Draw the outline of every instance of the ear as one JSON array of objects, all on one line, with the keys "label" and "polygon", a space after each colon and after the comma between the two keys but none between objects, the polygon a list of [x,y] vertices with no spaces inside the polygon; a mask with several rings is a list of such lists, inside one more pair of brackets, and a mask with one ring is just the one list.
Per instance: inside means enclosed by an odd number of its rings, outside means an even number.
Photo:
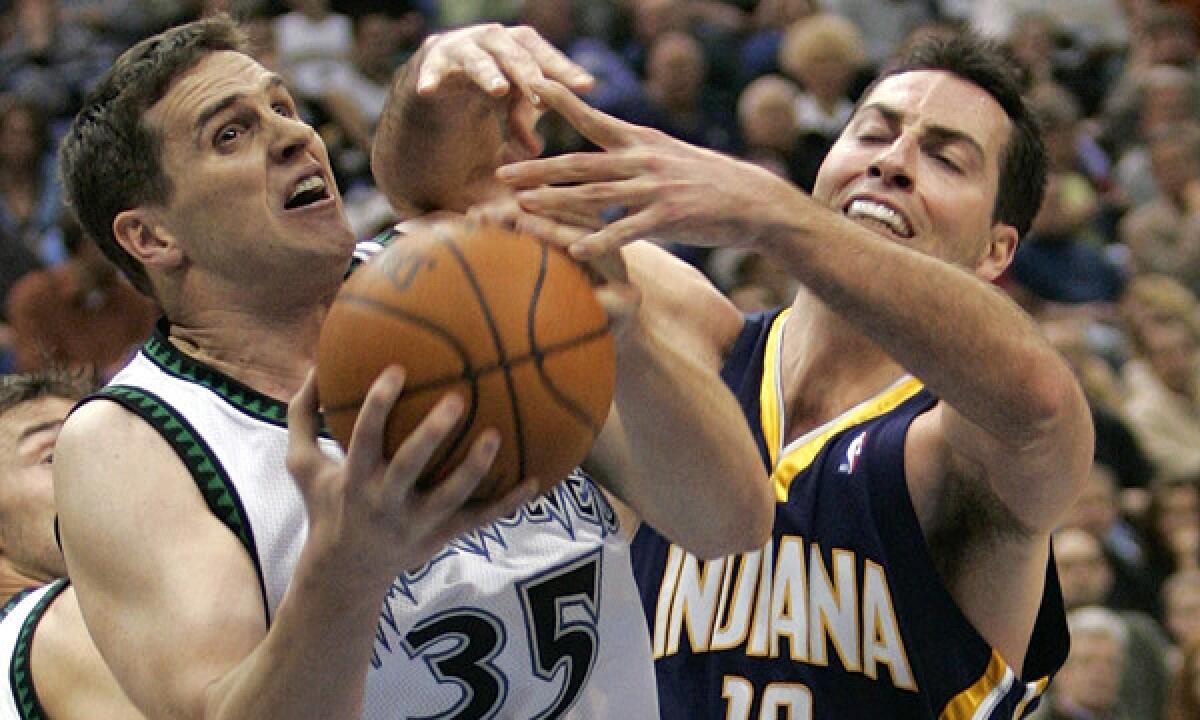
[{"label": "ear", "polygon": [[164,271],[172,270],[182,264],[183,254],[177,240],[169,230],[155,219],[154,215],[149,210],[140,207],[122,211],[114,218],[113,225],[114,236],[121,247],[146,268]]},{"label": "ear", "polygon": [[982,254],[976,264],[975,274],[989,281],[993,281],[1005,271],[1011,262],[1017,248],[1019,237],[1017,231],[1013,226],[1003,223],[996,223],[992,225],[990,238]]}]

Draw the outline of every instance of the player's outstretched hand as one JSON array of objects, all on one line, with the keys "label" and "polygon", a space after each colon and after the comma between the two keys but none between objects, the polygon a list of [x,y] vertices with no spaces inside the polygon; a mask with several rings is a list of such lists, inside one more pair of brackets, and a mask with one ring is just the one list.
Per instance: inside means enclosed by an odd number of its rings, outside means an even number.
[{"label": "player's outstretched hand", "polygon": [[346,576],[371,581],[389,581],[398,574],[424,564],[454,537],[499,517],[511,514],[535,495],[537,486],[533,480],[525,480],[500,500],[481,506],[467,502],[472,491],[490,468],[500,442],[495,432],[483,432],[458,468],[436,486],[422,491],[415,484],[434,451],[453,429],[463,410],[461,398],[447,394],[399,447],[390,462],[384,456],[384,430],[389,412],[404,388],[404,371],[394,366],[381,374],[369,391],[355,426],[344,462],[329,457],[316,443],[319,427],[315,375],[312,371],[288,408],[289,440],[287,466],[302,492],[309,517],[307,548],[321,547],[339,561]]},{"label": "player's outstretched hand", "polygon": [[757,166],[671,138],[660,131],[627,123],[591,107],[559,83],[540,81],[532,89],[546,105],[562,114],[580,133],[604,151],[576,153],[509,164],[498,169],[498,177],[518,191],[517,199],[524,210],[563,223],[587,226],[617,214],[620,218],[574,243],[570,251],[581,259],[596,257],[637,239],[703,245],[755,247],[778,217],[785,219],[789,207],[809,199],[786,181]]},{"label": "player's outstretched hand", "polygon": [[[508,101],[508,128],[535,156],[541,152],[540,139],[533,128],[540,114],[541,101],[533,87],[548,78],[562,83],[578,92],[586,92],[594,86],[594,79],[585,69],[572,61],[529,26],[510,27],[491,23],[466,27],[430,36],[425,42],[416,85],[418,95],[425,97],[435,96],[445,87],[460,87],[463,82],[476,86],[491,97]],[[514,85],[518,93],[510,93]]]}]

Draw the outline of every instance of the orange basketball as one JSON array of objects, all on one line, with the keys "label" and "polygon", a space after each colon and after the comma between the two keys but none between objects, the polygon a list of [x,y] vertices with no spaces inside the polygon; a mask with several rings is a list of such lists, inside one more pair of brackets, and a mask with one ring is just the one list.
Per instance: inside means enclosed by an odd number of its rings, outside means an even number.
[{"label": "orange basketball", "polygon": [[537,477],[545,489],[553,486],[585,458],[607,416],[615,384],[615,356],[606,316],[583,269],[566,254],[531,237],[494,227],[459,225],[398,236],[393,244],[359,269],[343,284],[321,329],[317,361],[318,393],[328,427],[345,448],[368,388],[385,368],[396,363],[406,369],[405,387],[391,413],[386,429],[386,454],[390,456],[444,395],[454,391],[465,401],[462,421],[431,459],[419,483],[428,488],[457,467],[480,432],[490,427],[500,432],[501,444],[492,468],[471,497],[481,502],[498,497],[525,478]]}]

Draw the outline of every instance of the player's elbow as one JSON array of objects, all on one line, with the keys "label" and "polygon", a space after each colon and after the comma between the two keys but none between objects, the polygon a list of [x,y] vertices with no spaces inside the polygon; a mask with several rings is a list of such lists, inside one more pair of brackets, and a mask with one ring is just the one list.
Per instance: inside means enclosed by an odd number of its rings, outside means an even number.
[{"label": "player's elbow", "polygon": [[768,479],[764,475],[759,482],[745,484],[738,495],[722,505],[719,515],[708,523],[704,533],[693,542],[688,544],[688,550],[701,559],[712,559],[761,549],[769,540],[773,528],[775,503]]}]

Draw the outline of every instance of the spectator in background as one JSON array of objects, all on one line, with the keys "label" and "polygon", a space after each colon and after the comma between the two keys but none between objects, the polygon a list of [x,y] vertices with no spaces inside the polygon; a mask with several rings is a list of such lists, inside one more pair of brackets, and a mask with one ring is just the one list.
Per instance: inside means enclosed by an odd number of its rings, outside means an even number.
[{"label": "spectator in background", "polygon": [[[1117,705],[1127,712],[1131,719],[1160,718],[1169,690],[1169,670],[1165,658],[1171,644],[1152,616],[1135,610],[1113,612],[1113,619],[1119,625],[1126,640],[1123,644],[1120,679],[1117,691]],[[1065,604],[1069,612],[1090,606],[1102,606],[1113,609],[1109,602],[1120,585],[1115,583],[1110,558],[1105,555],[1097,538],[1086,530],[1071,526],[1069,520],[1065,527],[1054,534],[1055,557]],[[1052,694],[1061,680],[1057,679],[1052,689]]]},{"label": "spectator in background", "polygon": [[115,57],[117,49],[97,34],[78,24],[60,22],[58,0],[13,0],[12,11],[0,24],[11,24],[13,31],[0,50],[0,92],[12,92],[36,103],[51,120],[67,120],[76,110],[84,91],[108,66]]},{"label": "spectator in background", "polygon": [[755,4],[749,23],[749,33],[742,43],[739,53],[740,76],[738,85],[743,88],[756,78],[769,74],[782,72],[778,57],[785,30],[797,21],[817,12],[817,0],[760,0]]},{"label": "spectator in background", "polygon": [[10,95],[0,97],[0,237],[20,243],[44,265],[53,265],[65,259],[66,251],[57,224],[63,206],[49,126],[37,106],[25,99]]},{"label": "spectator in background", "polygon": [[862,35],[850,20],[831,14],[816,14],[794,22],[786,31],[780,51],[780,64],[785,73],[799,84],[802,90],[796,104],[800,135],[799,146],[792,169],[793,181],[810,192],[821,162],[854,111],[853,90],[856,74],[863,68],[867,57]]},{"label": "spectator in background", "polygon": [[331,10],[329,0],[286,0],[291,10],[275,19],[275,41],[280,70],[288,78],[290,89],[309,100],[320,98],[331,89],[333,83],[348,71],[354,44],[353,24],[349,17]]},{"label": "spectator in background", "polygon": [[796,102],[801,90],[792,82],[781,75],[771,74],[754,79],[743,91],[739,97],[737,109],[741,156],[765,167],[783,177],[790,177],[792,167],[799,149],[799,128],[796,107]]},{"label": "spectator in background", "polygon": [[1138,532],[1144,540],[1149,567],[1157,586],[1163,587],[1167,579],[1178,572],[1197,568],[1197,534],[1200,529],[1200,498],[1195,481],[1173,480],[1157,483],[1152,489],[1150,502]]},{"label": "spectator in background", "polygon": [[703,47],[695,37],[686,32],[673,30],[656,37],[648,53],[644,85],[647,116],[633,118],[634,122],[661,130],[669,135],[697,145],[727,152],[732,150],[736,120],[708,92],[706,85],[708,64]]},{"label": "spectator in background", "polygon": [[1128,249],[1131,268],[1136,272],[1166,274],[1178,280],[1194,293],[1200,291],[1200,125],[1190,121],[1183,124],[1164,126],[1150,138],[1149,147],[1150,166],[1157,193],[1153,199],[1131,210],[1120,223],[1119,230],[1120,238]]},{"label": "spectator in background", "polygon": [[876,0],[822,0],[821,6],[824,10],[846,17],[863,35],[867,56],[871,64],[879,65],[886,61],[902,44],[912,31],[936,18],[933,6],[928,0],[890,0],[883,2]]},{"label": "spectator in background", "polygon": [[[1058,85],[1042,84],[1030,94],[1029,104],[1042,125],[1048,164],[1047,182],[1042,203],[1029,234],[1018,247],[1009,273],[1016,286],[1013,291],[1023,305],[1036,314],[1040,303],[1095,304],[1114,305],[1123,291],[1124,279],[1119,269],[1102,251],[1103,240],[1097,235],[1096,224],[1102,200],[1088,177],[1078,169],[1079,109],[1074,97]],[[1020,293],[1028,293],[1030,297],[1020,297]]]},{"label": "spectator in background", "polygon": [[63,225],[71,255],[66,262],[53,268],[31,272],[15,284],[7,299],[7,314],[13,330],[13,343],[17,367],[24,371],[33,371],[51,366],[82,368],[106,379],[112,376],[150,334],[157,314],[155,306],[124,279],[90,239],[84,237],[72,216],[64,215]]},{"label": "spectator in background", "polygon": [[1041,720],[1143,720],[1123,710],[1119,703],[1119,690],[1127,633],[1118,616],[1110,610],[1097,606],[1087,606],[1071,610],[1067,619],[1071,640],[1071,647],[1065,663],[1057,675],[1051,688],[1049,702],[1042,703],[1032,717]]},{"label": "spectator in background", "polygon": [[1198,343],[1200,327],[1197,322],[1197,298],[1179,282],[1165,275],[1140,275],[1132,280],[1121,302],[1121,310],[1134,354],[1121,368],[1121,375],[1128,393],[1124,406],[1125,415],[1159,478],[1200,479],[1200,386],[1197,382]]},{"label": "spectator in background", "polygon": [[1104,554],[1111,572],[1111,582],[1104,595],[1098,598],[1088,598],[1083,604],[1101,603],[1116,610],[1136,610],[1151,618],[1159,615],[1157,578],[1152,575],[1142,539],[1135,528],[1122,517],[1118,499],[1115,479],[1110,468],[1100,463],[1095,463],[1082,493],[1064,525],[1081,529],[1095,538]]},{"label": "spectator in background", "polygon": [[1178,648],[1183,649],[1200,645],[1200,570],[1192,568],[1179,571],[1173,574],[1163,583],[1162,594],[1165,627]]},{"label": "spectator in background", "polygon": [[1200,643],[1195,643],[1185,651],[1173,679],[1171,697],[1164,720],[1193,720],[1200,717]]}]

